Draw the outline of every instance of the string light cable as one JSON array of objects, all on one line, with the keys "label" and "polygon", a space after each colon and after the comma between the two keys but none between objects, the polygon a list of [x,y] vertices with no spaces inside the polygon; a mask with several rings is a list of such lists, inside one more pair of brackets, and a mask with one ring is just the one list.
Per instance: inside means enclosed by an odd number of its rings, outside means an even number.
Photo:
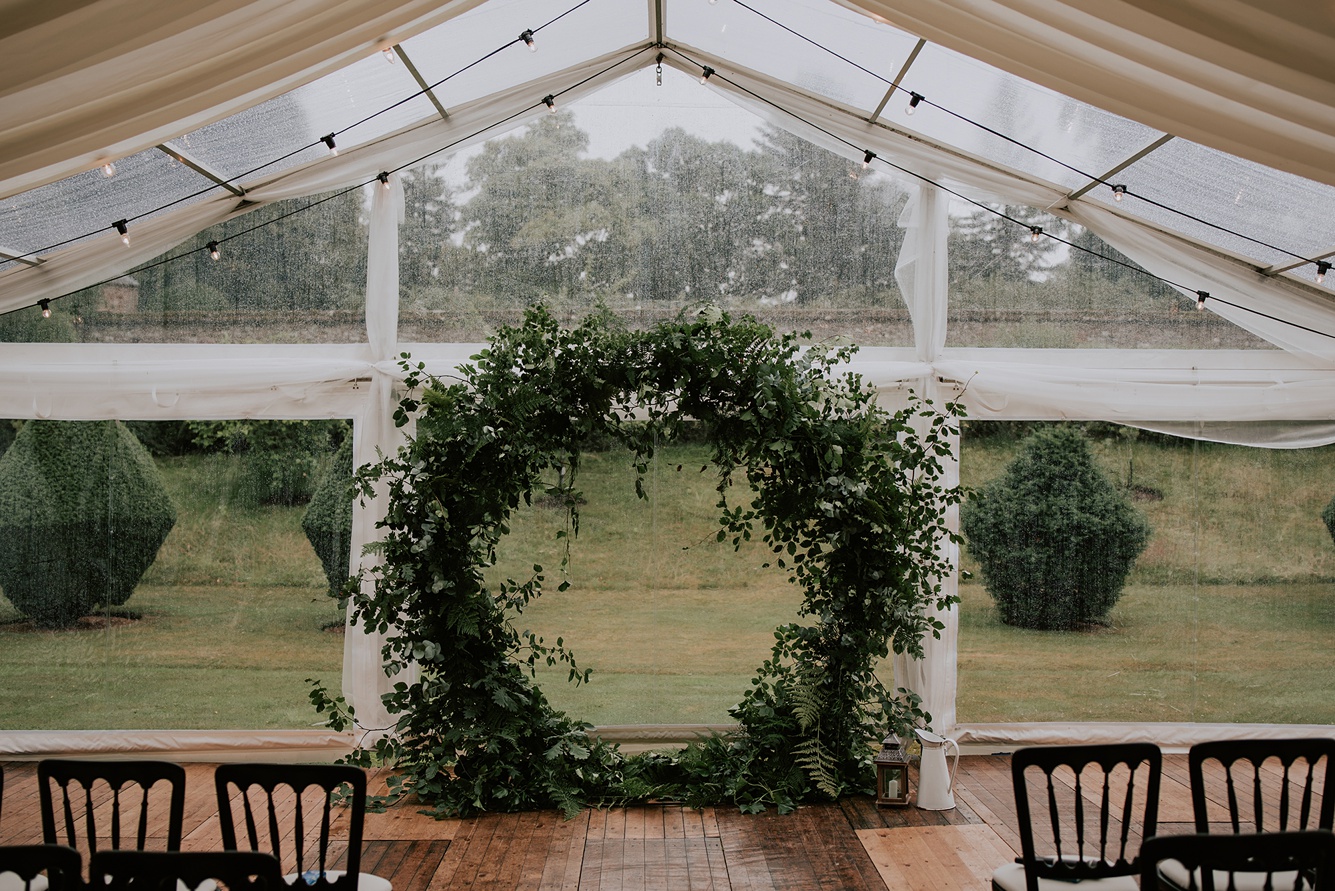
[{"label": "string light cable", "polygon": [[837,59],[872,77],[893,90],[909,94],[910,103],[906,111],[910,115],[920,104],[924,104],[1053,163],[1085,179],[1108,187],[1113,190],[1117,201],[1128,195],[1167,212],[1312,265],[1318,265],[1318,260],[1203,218],[1134,191],[1122,184],[1115,184],[1097,175],[1090,173],[992,127],[930,100],[924,96],[892,81],[748,4],[745,0],[731,0],[738,6]]},{"label": "string light cable", "polygon": [[[228,186],[235,186],[245,191],[238,182],[322,144],[333,154],[337,154],[335,138],[432,91],[458,76],[483,63],[516,44],[525,42],[525,34],[530,44],[534,35],[553,25],[593,1],[581,0],[578,3],[532,29],[527,29],[519,35],[442,78],[340,129],[329,133],[271,160],[153,208],[125,218],[125,222],[131,223]],[[13,262],[46,254],[66,245],[95,236],[104,231],[102,227],[5,259],[3,263]],[[105,166],[115,167],[110,161]]]},{"label": "string light cable", "polygon": [[[1208,292],[1156,274],[1132,262],[1109,256],[1051,233],[968,196],[917,172],[871,153],[872,159],[923,183],[934,187],[984,211],[1030,231],[1032,238],[1038,228],[1037,237],[1046,238],[1089,255],[1134,271],[1146,277],[1195,297],[1197,308],[1201,309],[1207,299],[1257,316],[1323,337],[1335,339],[1335,333],[1325,332],[1308,326],[1212,295]],[[869,151],[770,99],[714,71],[713,77],[741,92],[839,143],[855,151],[865,153]],[[703,68],[703,64],[678,51],[678,55],[691,64]]]},{"label": "string light cable", "polygon": [[[577,89],[658,47],[646,47],[559,91],[439,147],[424,155],[379,173],[369,179],[347,187],[230,234],[209,241],[203,246],[179,253],[165,256],[58,296],[39,299],[35,305],[41,307],[44,317],[50,316],[49,303],[107,284],[130,272],[137,273],[161,267],[196,254],[206,253],[214,260],[220,259],[220,246],[295,215],[375,184],[387,187],[389,176],[418,165],[500,127],[545,105],[546,100]],[[0,312],[1,316],[31,308],[30,306],[20,306]]]}]

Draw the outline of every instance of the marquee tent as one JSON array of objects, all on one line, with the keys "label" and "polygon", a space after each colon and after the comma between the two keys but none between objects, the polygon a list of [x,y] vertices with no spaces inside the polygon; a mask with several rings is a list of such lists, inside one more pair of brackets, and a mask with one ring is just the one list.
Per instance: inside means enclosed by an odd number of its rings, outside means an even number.
[{"label": "marquee tent", "polygon": [[[0,351],[0,417],[69,419],[353,418],[359,464],[398,442],[392,416],[402,351],[443,372],[467,360],[476,344],[414,341],[400,325],[399,244],[404,172],[427,159],[440,162],[662,64],[771,124],[857,163],[873,159],[909,191],[895,276],[912,319],[912,343],[863,349],[854,365],[893,405],[908,390],[961,397],[972,419],[1106,420],[1218,441],[1294,448],[1335,442],[1335,302],[1321,279],[1335,256],[1335,80],[1326,51],[1335,31],[1335,5],[1300,2],[1161,0],[588,0],[558,4],[533,0],[221,0],[187,6],[150,0],[59,3],[4,0],[0,39],[0,312],[58,301],[160,258],[204,230],[287,200],[365,186],[371,196],[362,336],[351,343],[156,343],[7,344]],[[1060,349],[975,347],[952,339],[948,258],[952,201],[998,208],[1026,206],[1092,233],[1174,288],[1183,311],[1203,310],[1249,333],[1253,348]],[[1084,729],[955,726],[956,616],[923,663],[896,665],[901,682],[920,690],[938,726],[967,742],[1089,737]],[[384,685],[377,638],[351,628],[345,642],[344,693],[372,725]],[[355,512],[353,554],[374,537],[375,506]],[[11,734],[10,749],[48,744]],[[1179,728],[1179,742],[1219,729]]]}]

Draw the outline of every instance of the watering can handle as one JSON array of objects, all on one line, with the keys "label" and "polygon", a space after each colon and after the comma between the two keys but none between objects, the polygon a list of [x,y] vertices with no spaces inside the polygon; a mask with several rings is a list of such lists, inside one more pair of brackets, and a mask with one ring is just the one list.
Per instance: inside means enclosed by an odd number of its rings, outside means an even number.
[{"label": "watering can handle", "polygon": [[944,742],[955,748],[954,759],[951,766],[949,783],[948,784],[948,791],[953,793],[953,785],[958,765],[960,752],[959,747],[956,741],[948,737],[944,737]]}]

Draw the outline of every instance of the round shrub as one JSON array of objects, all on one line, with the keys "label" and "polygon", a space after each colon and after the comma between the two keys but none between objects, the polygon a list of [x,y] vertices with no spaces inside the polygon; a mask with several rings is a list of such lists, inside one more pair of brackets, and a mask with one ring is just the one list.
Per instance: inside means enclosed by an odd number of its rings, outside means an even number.
[{"label": "round shrub", "polygon": [[302,521],[303,530],[320,560],[328,582],[331,596],[336,596],[349,577],[351,528],[353,500],[352,479],[353,463],[352,438],[349,434],[344,440],[328,466],[310,501]]},{"label": "round shrub", "polygon": [[34,420],[24,424],[0,462],[0,586],[14,607],[42,627],[67,627],[99,606],[119,606],[127,601],[176,521],[176,512],[147,451],[123,425],[116,421],[72,422]]},{"label": "round shrub", "polygon": [[961,528],[1004,624],[1043,630],[1072,630],[1104,619],[1121,594],[1127,575],[1148,541],[1150,529],[1146,520],[1096,465],[1085,436],[1070,427],[1051,427],[1034,433],[1002,475],[980,489],[975,498],[961,507]]}]

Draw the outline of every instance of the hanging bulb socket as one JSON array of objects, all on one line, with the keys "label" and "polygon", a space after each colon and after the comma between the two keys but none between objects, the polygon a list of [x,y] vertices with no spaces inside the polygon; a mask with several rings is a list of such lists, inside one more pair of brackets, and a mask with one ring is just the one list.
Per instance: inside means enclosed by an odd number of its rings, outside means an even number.
[{"label": "hanging bulb socket", "polygon": [[908,115],[913,115],[917,108],[924,98],[924,96],[916,92],[910,92],[910,101],[904,112]]},{"label": "hanging bulb socket", "polygon": [[1331,269],[1331,263],[1327,261],[1318,261],[1316,265],[1317,269],[1315,278],[1316,284],[1321,284],[1324,282],[1326,275]]},{"label": "hanging bulb socket", "polygon": [[43,298],[38,300],[38,305],[40,308],[42,317],[49,319],[51,315],[50,300],[46,298]]},{"label": "hanging bulb socket", "polygon": [[333,155],[338,155],[338,150],[335,143],[335,134],[332,132],[321,137],[320,139],[326,146]]},{"label": "hanging bulb socket", "polygon": [[1121,202],[1126,194],[1126,186],[1122,184],[1116,184],[1111,187],[1114,199],[1117,202]]},{"label": "hanging bulb socket", "polygon": [[526,29],[519,35],[519,39],[525,43],[530,52],[536,52],[536,46],[534,38],[534,32],[530,29]]},{"label": "hanging bulb socket", "polygon": [[389,190],[390,186],[389,178],[390,174],[386,171],[382,171],[377,176],[377,178],[385,190]]},{"label": "hanging bulb socket", "polygon": [[1038,242],[1043,233],[1042,227],[1036,226],[1030,226],[1030,238],[1031,242],[1036,243]]},{"label": "hanging bulb socket", "polygon": [[1210,296],[1208,292],[1199,289],[1197,292],[1196,310],[1200,311],[1204,309],[1205,303]]},{"label": "hanging bulb socket", "polygon": [[102,165],[101,170],[105,178],[112,178],[116,172],[116,168],[114,162],[108,161]]},{"label": "hanging bulb socket", "polygon": [[128,219],[121,219],[113,223],[113,226],[119,234],[124,245],[130,246],[130,237],[128,231]]},{"label": "hanging bulb socket", "polygon": [[709,66],[703,66],[702,73],[700,80],[701,85],[706,84],[710,77],[715,73],[715,69]]},{"label": "hanging bulb socket", "polygon": [[865,170],[869,168],[872,161],[878,157],[876,153],[870,150],[866,150],[864,156],[862,165],[862,169]]},{"label": "hanging bulb socket", "polygon": [[206,245],[210,258],[215,261],[220,260],[220,252],[219,243],[216,241],[210,241]]},{"label": "hanging bulb socket", "polygon": [[557,110],[554,95],[550,94],[543,98],[543,102],[548,108],[550,114],[555,114]]}]

